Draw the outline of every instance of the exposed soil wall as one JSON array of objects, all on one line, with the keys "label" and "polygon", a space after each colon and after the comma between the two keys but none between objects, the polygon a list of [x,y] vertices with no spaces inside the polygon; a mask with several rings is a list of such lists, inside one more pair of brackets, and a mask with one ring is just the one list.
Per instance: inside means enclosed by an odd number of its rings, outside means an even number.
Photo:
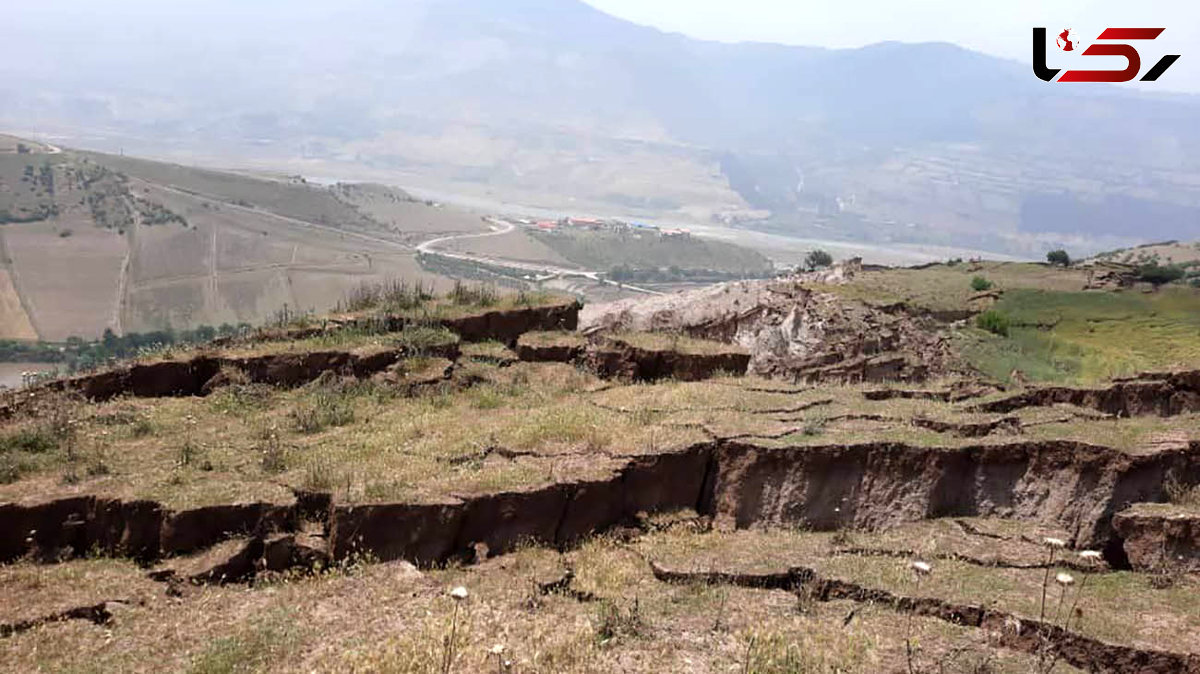
[{"label": "exposed soil wall", "polygon": [[45,561],[82,556],[96,550],[112,555],[128,557],[145,562],[176,554],[185,554],[206,548],[233,537],[275,531],[294,531],[305,513],[303,499],[292,505],[257,503],[212,506],[174,512],[153,501],[126,501],[90,496],[81,496],[34,505],[0,504],[0,562],[8,562],[30,554]]},{"label": "exposed soil wall", "polygon": [[699,444],[681,452],[632,458],[605,480],[551,484],[540,488],[425,504],[331,505],[324,511],[303,499],[292,505],[229,505],[173,513],[152,502],[128,502],[83,496],[32,506],[0,505],[0,562],[34,553],[50,560],[60,554],[81,554],[94,548],[145,560],[199,549],[234,535],[294,530],[301,518],[315,516],[327,525],[329,550],[337,558],[365,551],[385,560],[402,558],[420,564],[434,564],[454,558],[467,558],[477,542],[498,554],[525,540],[560,547],[615,525],[634,521],[639,512],[685,508],[713,516],[718,526],[803,525],[824,531],[844,527],[879,529],[907,521],[950,516],[1012,517],[1048,524],[1071,531],[1074,546],[1104,548],[1120,541],[1112,516],[1132,503],[1164,501],[1164,477],[1200,469],[1200,448],[1193,447],[1138,456],[1075,442],[1026,442],[943,449],[884,443],[844,446],[769,448],[735,442]]},{"label": "exposed soil wall", "polygon": [[585,354],[585,346],[581,345],[561,344],[533,344],[518,340],[516,347],[516,352],[520,360],[530,362],[554,362],[567,363],[574,362]]},{"label": "exposed soil wall", "polygon": [[[327,371],[363,378],[384,370],[410,354],[406,349],[398,348],[364,353],[331,350],[300,353],[276,353],[250,357],[199,356],[188,360],[129,365],[102,372],[50,382],[42,389],[58,391],[76,391],[90,400],[102,401],[126,394],[142,397],[195,396],[209,394],[224,368],[240,371],[253,382],[289,387],[299,386],[313,381]],[[499,340],[512,345],[520,335],[528,331],[573,330],[577,324],[580,304],[566,304],[488,312],[473,316],[442,320],[443,325],[467,341]],[[454,359],[459,355],[455,344],[423,354]],[[0,407],[0,418],[11,416],[19,406],[19,401],[12,399]],[[390,330],[402,330],[404,320],[386,318]]]},{"label": "exposed soil wall", "polygon": [[1137,379],[1122,380],[1101,388],[1044,387],[979,405],[976,409],[987,412],[1007,412],[1031,406],[1048,406],[1056,404],[1068,404],[1095,409],[1102,412],[1123,417],[1148,415],[1171,416],[1200,410],[1200,371],[1149,374]]},{"label": "exposed soil wall", "polygon": [[1135,507],[1115,514],[1112,526],[1123,541],[1123,549],[1131,567],[1135,570],[1149,572],[1169,570],[1194,571],[1200,568],[1200,512],[1155,507],[1151,509]]},{"label": "exposed soil wall", "polygon": [[750,361],[750,355],[746,353],[731,352],[706,354],[684,353],[676,351],[642,349],[616,339],[604,339],[589,347],[584,357],[587,366],[601,378],[618,378],[639,381],[652,381],[665,378],[672,378],[683,381],[696,381],[709,378],[720,372],[745,374]]},{"label": "exposed soil wall", "polygon": [[442,324],[457,334],[465,341],[485,341],[494,340],[502,342],[511,347],[523,333],[538,331],[573,331],[577,328],[579,312],[582,306],[578,301],[573,303],[488,312],[476,315],[453,319],[442,319]]},{"label": "exposed soil wall", "polygon": [[1193,471],[1200,467],[1200,453],[1190,450],[1166,451],[1147,456],[1134,456],[1110,449],[1073,442],[1024,442],[950,449],[922,448],[886,443],[840,447],[769,449],[734,442],[721,447],[712,509],[718,521],[737,528],[760,524],[804,524],[821,530],[848,527],[872,529],[924,518],[955,516],[1013,517],[1056,525],[1073,532],[1077,547],[1103,547],[1113,536],[1112,515],[1130,503],[1164,501],[1163,481],[1169,470]]}]

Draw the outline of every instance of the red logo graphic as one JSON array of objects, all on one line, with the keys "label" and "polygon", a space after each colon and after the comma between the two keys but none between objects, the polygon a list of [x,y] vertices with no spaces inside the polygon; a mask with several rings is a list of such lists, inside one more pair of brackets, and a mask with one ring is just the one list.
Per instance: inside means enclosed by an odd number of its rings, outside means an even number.
[{"label": "red logo graphic", "polygon": [[[1080,53],[1084,56],[1122,56],[1127,62],[1125,70],[1068,70],[1058,77],[1057,82],[1127,82],[1136,78],[1141,70],[1141,56],[1135,47],[1123,43],[1092,44]],[[1046,62],[1046,28],[1036,26],[1033,30],[1033,69],[1037,77],[1048,82],[1052,82],[1061,69],[1048,68]],[[1155,40],[1165,28],[1107,28],[1098,36],[1097,41],[1134,40]],[[1177,55],[1165,55],[1139,80],[1145,82],[1156,81],[1181,56]],[[1074,51],[1080,43],[1070,29],[1066,29],[1057,35],[1056,43],[1062,51]]]},{"label": "red logo graphic", "polygon": [[1074,51],[1074,40],[1071,39],[1071,29],[1064,29],[1058,36],[1056,42],[1059,48],[1064,51]]}]

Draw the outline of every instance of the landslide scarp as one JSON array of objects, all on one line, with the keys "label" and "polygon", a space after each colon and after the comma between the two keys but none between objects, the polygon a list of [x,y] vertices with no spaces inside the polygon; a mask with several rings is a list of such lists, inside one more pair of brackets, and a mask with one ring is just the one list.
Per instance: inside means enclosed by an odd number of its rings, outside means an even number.
[{"label": "landslide scarp", "polygon": [[[223,347],[203,356],[115,369],[113,394],[71,398],[49,386],[10,413],[0,430],[11,479],[0,485],[0,560],[21,569],[73,569],[94,559],[135,561],[155,589],[142,615],[161,617],[159,600],[220,603],[236,585],[255,613],[277,592],[300,604],[312,597],[341,622],[380,603],[395,609],[440,607],[447,586],[470,581],[497,593],[496,576],[519,590],[488,608],[515,624],[557,606],[556,625],[597,623],[586,642],[621,649],[675,627],[722,635],[724,623],[777,625],[782,613],[755,613],[784,594],[790,616],[803,615],[810,633],[837,623],[882,625],[890,635],[907,615],[981,635],[1015,621],[1019,629],[993,644],[1026,667],[1044,638],[1078,667],[1160,671],[1193,657],[1184,637],[1135,643],[1108,626],[1047,621],[1025,602],[1026,586],[1054,568],[1090,576],[1099,585],[1168,575],[1187,588],[1189,569],[1160,573],[1143,562],[1151,546],[1193,555],[1191,529],[1146,514],[1179,498],[1180,481],[1200,473],[1197,412],[1184,403],[1194,377],[1185,373],[1150,376],[1105,387],[1041,389],[1004,393],[960,379],[933,379],[922,384],[788,383],[743,374],[753,355],[689,336],[609,333],[585,338],[559,330],[469,333],[490,341],[465,344],[464,333],[437,326],[445,340],[415,341],[422,324],[395,331],[353,332]],[[684,589],[660,588],[657,576],[718,591],[735,576],[772,589],[738,595],[736,616],[705,602],[703,626],[685,626]],[[118,593],[48,602],[9,635],[16,642],[47,627],[87,628],[88,608],[130,598]],[[744,535],[758,542],[738,549],[746,560],[768,552],[778,531],[812,537],[818,544],[792,545],[789,562],[766,572],[729,566],[730,557],[705,555],[706,545]],[[973,580],[917,592],[888,574],[916,557]],[[1061,538],[1069,550],[1101,549],[1104,562],[1045,560],[1044,536]],[[1137,595],[1152,611],[1187,627],[1190,614],[1173,608],[1176,595]],[[893,640],[863,669],[904,662]],[[551,569],[522,566],[540,554],[556,560]],[[372,586],[389,587],[402,576],[404,589],[373,594]],[[219,363],[206,379],[196,363]],[[445,643],[430,632],[420,642]]]}]

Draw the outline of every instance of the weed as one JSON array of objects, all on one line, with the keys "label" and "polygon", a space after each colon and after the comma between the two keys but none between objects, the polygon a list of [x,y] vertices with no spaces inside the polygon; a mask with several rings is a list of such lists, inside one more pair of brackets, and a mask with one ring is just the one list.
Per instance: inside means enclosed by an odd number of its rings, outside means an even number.
[{"label": "weed", "polygon": [[304,434],[311,434],[319,432],[328,427],[338,427],[347,425],[353,422],[355,417],[353,406],[339,394],[325,390],[319,390],[314,396],[311,403],[303,403],[292,410],[289,415],[296,430]]},{"label": "weed", "polygon": [[147,437],[154,435],[156,431],[156,427],[150,420],[143,417],[138,417],[130,427],[130,434],[135,438]]},{"label": "weed", "polygon": [[202,449],[188,438],[179,449],[177,457],[177,465],[182,466],[192,466],[202,454]]},{"label": "weed", "polygon": [[753,631],[740,635],[746,642],[744,661],[740,671],[744,674],[803,674],[823,672],[875,671],[866,666],[870,645],[859,637],[843,632],[834,639],[819,639],[802,633],[798,635],[773,631],[765,632]]},{"label": "weed", "polygon": [[1170,503],[1187,507],[1200,507],[1200,485],[1190,485],[1183,483],[1175,472],[1171,471],[1167,475],[1163,487]]},{"label": "weed", "polygon": [[1010,326],[1010,322],[1007,316],[993,309],[990,309],[983,312],[976,317],[976,327],[994,334],[1007,337],[1009,333]]},{"label": "weed", "polygon": [[448,329],[440,325],[418,325],[405,328],[395,338],[396,345],[404,349],[408,355],[418,357],[432,355],[437,348],[455,344],[458,340],[457,335]]},{"label": "weed", "polygon": [[22,452],[30,454],[44,454],[59,448],[59,438],[50,427],[39,427],[22,429],[12,434],[0,438],[0,454],[6,454],[16,452]]},{"label": "weed", "polygon": [[10,484],[15,482],[21,478],[30,468],[29,464],[8,453],[0,453],[0,484]]},{"label": "weed", "polygon": [[[906,660],[909,674],[915,674],[918,668],[916,663],[919,650],[919,644],[914,644],[912,623],[914,611],[910,608],[906,616],[905,638]],[[913,572],[914,584],[914,598],[919,596],[921,580],[932,572],[931,566],[923,561],[913,561],[910,566]]]},{"label": "weed", "polygon": [[269,386],[235,382],[219,389],[210,398],[213,409],[219,413],[243,416],[264,409],[267,405],[274,392]]},{"label": "weed", "polygon": [[107,451],[105,446],[101,445],[96,447],[89,460],[86,468],[86,472],[89,477],[98,477],[110,475],[112,471],[107,461]]},{"label": "weed", "polygon": [[264,472],[274,474],[283,473],[287,468],[287,460],[286,451],[281,442],[278,435],[272,430],[264,445],[259,448],[261,455],[261,467]]},{"label": "weed", "polygon": [[990,290],[994,287],[994,283],[982,276],[975,276],[971,282],[971,289],[977,292],[984,292]]},{"label": "weed", "polygon": [[260,624],[235,635],[218,639],[209,644],[193,661],[188,671],[192,674],[221,674],[258,671],[277,658],[295,643],[296,636],[289,632],[288,626],[293,621],[277,615],[265,624]]},{"label": "weed", "polygon": [[489,307],[497,303],[499,296],[494,286],[480,284],[475,286],[457,280],[448,296],[454,304],[484,307]]},{"label": "weed", "polygon": [[324,459],[319,459],[309,463],[306,468],[302,485],[305,490],[319,492],[331,492],[339,481],[333,463]]},{"label": "weed", "polygon": [[392,279],[379,283],[364,283],[351,290],[343,301],[339,302],[336,311],[341,312],[345,311],[354,312],[375,309],[380,309],[386,312],[395,312],[416,309],[433,299],[432,286],[427,288],[419,281],[411,285],[403,280]]},{"label": "weed", "polygon": [[643,633],[645,626],[642,620],[638,597],[635,596],[633,603],[628,611],[624,611],[616,602],[609,600],[600,601],[598,620],[596,626],[596,636],[600,643],[606,643],[622,636],[636,637]]},{"label": "weed", "polygon": [[441,671],[445,674],[449,674],[454,663],[457,640],[458,615],[460,605],[467,600],[469,593],[466,588],[459,586],[448,592],[454,604],[450,632],[444,639],[443,660]]},{"label": "weed", "polygon": [[813,437],[821,435],[825,430],[828,423],[827,415],[823,412],[819,412],[806,420],[802,430],[803,436]]}]

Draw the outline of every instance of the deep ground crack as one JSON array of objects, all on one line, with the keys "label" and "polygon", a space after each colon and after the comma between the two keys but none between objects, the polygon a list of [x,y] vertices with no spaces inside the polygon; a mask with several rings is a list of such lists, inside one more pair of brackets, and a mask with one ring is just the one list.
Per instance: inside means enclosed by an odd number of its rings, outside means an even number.
[{"label": "deep ground crack", "polygon": [[903,613],[934,618],[958,625],[982,629],[993,635],[1000,646],[1036,655],[1043,654],[1047,646],[1062,661],[1086,671],[1171,672],[1200,673],[1200,661],[1189,654],[1132,647],[1107,643],[1043,621],[1022,618],[1014,614],[973,605],[957,604],[933,597],[910,597],[833,578],[823,578],[813,569],[801,567],[770,573],[733,573],[721,571],[695,572],[675,571],[650,560],[650,567],[657,581],[672,583],[724,584],[757,589],[775,589],[796,592],[805,591],[813,600],[824,602],[843,600],[879,605]]}]

